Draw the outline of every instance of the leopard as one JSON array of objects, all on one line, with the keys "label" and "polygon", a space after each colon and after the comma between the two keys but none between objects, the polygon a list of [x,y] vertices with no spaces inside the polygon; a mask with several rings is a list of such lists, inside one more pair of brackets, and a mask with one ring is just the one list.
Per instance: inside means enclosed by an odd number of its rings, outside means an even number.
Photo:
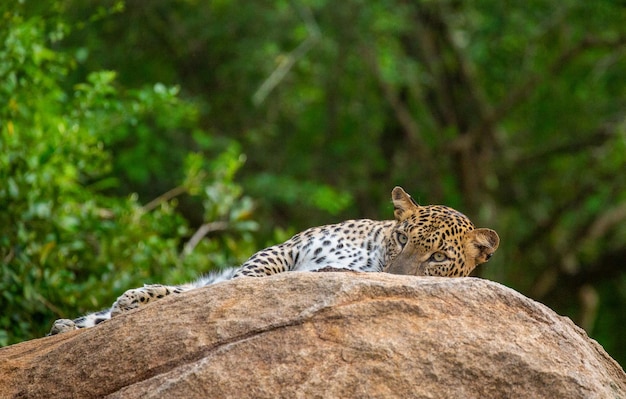
[{"label": "leopard", "polygon": [[93,327],[107,320],[165,297],[236,278],[269,276],[285,272],[299,271],[344,270],[359,272],[384,272],[393,274],[414,276],[467,277],[479,265],[487,262],[498,248],[501,239],[494,230],[486,228],[476,228],[467,216],[452,208],[442,205],[421,206],[399,186],[393,189],[391,194],[394,210],[394,220],[348,220],[339,223],[310,228],[299,233],[282,243],[271,246],[254,254],[239,267],[233,267],[201,277],[194,282],[173,286],[169,285],[153,284],[126,291],[116,300],[110,308],[73,319],[60,319],[55,321],[48,336],[79,329]]}]

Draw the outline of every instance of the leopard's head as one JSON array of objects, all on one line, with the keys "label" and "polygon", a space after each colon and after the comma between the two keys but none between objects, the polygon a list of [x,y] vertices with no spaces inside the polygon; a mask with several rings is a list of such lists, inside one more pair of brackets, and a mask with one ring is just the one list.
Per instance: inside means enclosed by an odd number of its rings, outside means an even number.
[{"label": "leopard's head", "polygon": [[395,187],[392,193],[396,223],[389,238],[388,247],[388,261],[384,271],[395,274],[451,277],[456,276],[468,276],[477,265],[487,262],[499,246],[499,237],[495,231],[487,228],[475,228],[472,222],[463,214],[449,207],[437,205],[429,206],[420,206],[400,187]]}]

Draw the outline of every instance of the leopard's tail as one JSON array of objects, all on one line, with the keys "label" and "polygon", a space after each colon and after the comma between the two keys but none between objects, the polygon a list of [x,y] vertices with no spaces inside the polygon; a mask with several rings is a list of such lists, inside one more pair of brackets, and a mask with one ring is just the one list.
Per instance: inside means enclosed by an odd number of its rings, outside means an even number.
[{"label": "leopard's tail", "polygon": [[239,269],[239,267],[231,267],[225,269],[207,274],[201,277],[192,283],[189,283],[195,288],[203,287],[205,286],[232,279],[233,277]]}]

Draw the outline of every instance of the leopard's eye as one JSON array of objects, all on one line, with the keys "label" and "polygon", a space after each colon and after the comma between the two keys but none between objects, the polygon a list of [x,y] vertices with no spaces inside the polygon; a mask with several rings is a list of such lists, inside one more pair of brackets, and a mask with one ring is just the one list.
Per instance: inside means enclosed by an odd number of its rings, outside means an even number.
[{"label": "leopard's eye", "polygon": [[408,237],[404,234],[400,232],[398,232],[397,235],[397,239],[399,243],[403,246],[407,243],[408,239]]},{"label": "leopard's eye", "polygon": [[431,261],[440,262],[442,262],[448,259],[448,258],[444,253],[440,252],[435,252],[437,253],[432,254],[430,258]]}]

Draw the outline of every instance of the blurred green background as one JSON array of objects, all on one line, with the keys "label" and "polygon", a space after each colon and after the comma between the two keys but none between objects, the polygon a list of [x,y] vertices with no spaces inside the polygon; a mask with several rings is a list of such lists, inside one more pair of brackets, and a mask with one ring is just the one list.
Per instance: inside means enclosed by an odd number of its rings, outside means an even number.
[{"label": "blurred green background", "polygon": [[255,251],[305,228],[350,218],[392,218],[390,190],[400,184],[422,204],[442,203],[460,209],[482,227],[496,228],[503,243],[491,262],[477,269],[476,275],[498,281],[544,303],[579,324],[617,360],[626,365],[626,130],[626,2],[581,0],[506,2],[498,0],[346,1],[313,0],[217,1],[174,0],[128,1],[24,0],[0,4],[0,346],[45,335],[52,321],[109,306],[125,290],[146,283],[181,283],[216,268],[239,264]]}]

